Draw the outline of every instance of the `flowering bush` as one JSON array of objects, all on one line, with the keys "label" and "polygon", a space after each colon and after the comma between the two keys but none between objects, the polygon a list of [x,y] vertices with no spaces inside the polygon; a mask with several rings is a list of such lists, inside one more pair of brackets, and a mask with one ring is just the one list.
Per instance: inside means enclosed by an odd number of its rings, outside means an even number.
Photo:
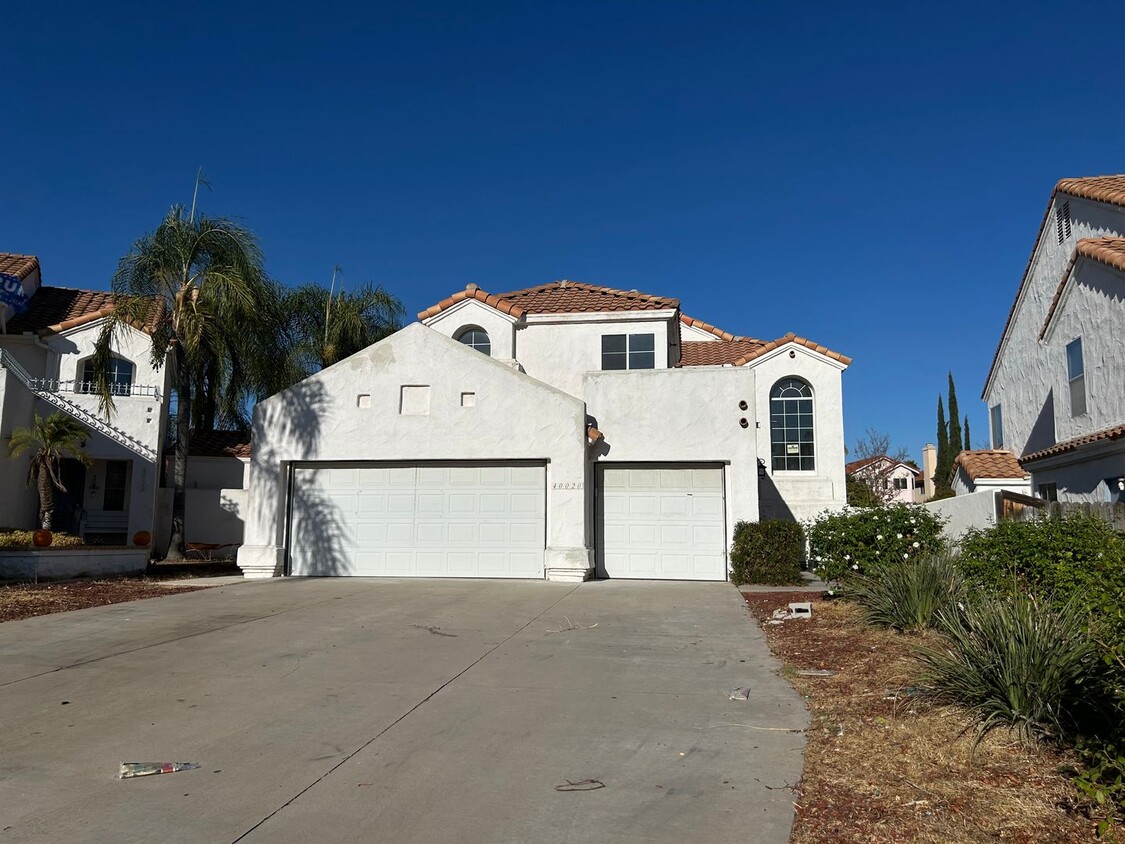
[{"label": "flowering bush", "polygon": [[925,508],[907,504],[897,504],[891,506],[866,509],[851,509],[840,512],[823,511],[808,527],[810,562],[820,578],[826,581],[840,581],[850,574],[869,572],[875,568],[944,550],[944,542],[941,536],[944,520]]}]

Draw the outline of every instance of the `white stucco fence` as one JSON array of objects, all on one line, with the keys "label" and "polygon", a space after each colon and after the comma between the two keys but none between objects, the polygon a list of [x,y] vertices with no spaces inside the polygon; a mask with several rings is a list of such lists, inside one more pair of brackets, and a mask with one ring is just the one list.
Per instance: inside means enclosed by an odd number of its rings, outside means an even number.
[{"label": "white stucco fence", "polygon": [[993,488],[950,498],[928,502],[922,505],[933,513],[947,519],[943,532],[944,536],[952,545],[956,545],[964,533],[971,528],[983,529],[994,526],[997,520],[997,498],[1001,493]]},{"label": "white stucco fence", "polygon": [[34,551],[0,551],[0,579],[20,580],[41,579],[56,579],[129,573],[143,571],[146,567],[151,553],[149,548],[134,548],[102,549],[86,547],[82,548]]}]

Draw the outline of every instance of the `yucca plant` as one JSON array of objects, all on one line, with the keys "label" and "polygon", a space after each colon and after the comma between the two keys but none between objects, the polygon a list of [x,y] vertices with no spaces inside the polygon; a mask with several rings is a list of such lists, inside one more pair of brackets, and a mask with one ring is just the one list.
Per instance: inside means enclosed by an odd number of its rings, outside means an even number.
[{"label": "yucca plant", "polygon": [[954,558],[947,554],[935,554],[877,568],[869,573],[851,578],[848,583],[848,596],[860,604],[867,622],[905,632],[919,631],[937,626],[939,614],[954,617],[967,598],[967,586]]},{"label": "yucca plant", "polygon": [[1097,684],[1099,665],[1097,648],[1087,633],[1087,614],[1081,604],[1073,600],[1059,608],[1025,594],[977,599],[956,615],[940,613],[941,630],[948,636],[948,647],[920,649],[919,655],[926,668],[922,680],[927,696],[935,702],[965,706],[978,724],[977,741],[991,730],[1003,727],[1011,728],[1025,744],[1044,738],[1058,739],[1073,727],[1085,695]]}]

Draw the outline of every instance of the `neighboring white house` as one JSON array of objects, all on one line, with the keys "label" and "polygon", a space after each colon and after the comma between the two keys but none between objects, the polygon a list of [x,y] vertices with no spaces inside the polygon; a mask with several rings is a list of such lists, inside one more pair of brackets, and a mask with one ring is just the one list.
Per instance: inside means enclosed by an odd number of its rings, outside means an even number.
[{"label": "neighboring white house", "polygon": [[1012,452],[1005,450],[962,450],[955,459],[949,483],[956,496],[962,496],[985,490],[1005,490],[1025,495],[1031,495],[1030,477]]},{"label": "neighboring white house", "polygon": [[420,314],[420,321],[259,404],[255,410],[246,538],[237,559],[247,576],[332,575],[523,577],[578,581],[596,574],[605,577],[723,580],[727,573],[726,552],[736,520],[804,518],[845,504],[841,374],[851,360],[794,334],[768,342],[733,335],[681,314],[678,299],[562,281],[494,296],[471,285]]},{"label": "neighboring white house", "polygon": [[910,464],[895,460],[885,455],[880,455],[850,462],[845,465],[845,474],[853,477],[871,487],[874,494],[887,503],[915,503],[922,500],[924,492],[922,474],[918,468]]},{"label": "neighboring white house", "polygon": [[33,256],[0,253],[0,274],[29,297],[27,310],[16,315],[13,308],[0,303],[0,526],[28,528],[36,524],[37,492],[25,484],[29,455],[10,459],[7,444],[14,429],[32,425],[35,413],[45,416],[60,410],[79,420],[90,432],[84,449],[94,461],[89,469],[72,459],[61,461],[61,476],[67,492],[58,494],[54,528],[80,534],[92,542],[126,544],[139,531],[151,531],[159,477],[157,460],[166,429],[167,370],[154,368],[151,358],[151,338],[141,330],[126,328],[117,337],[110,373],[115,411],[110,420],[99,411],[91,362],[96,340],[112,305],[110,292],[42,286],[39,260]]},{"label": "neighboring white house", "polygon": [[989,408],[992,447],[1012,450],[1031,474],[1032,489],[1042,498],[1063,501],[1125,501],[1125,332],[1125,175],[1062,179],[1052,193],[1036,242],[1000,339],[982,396]]}]

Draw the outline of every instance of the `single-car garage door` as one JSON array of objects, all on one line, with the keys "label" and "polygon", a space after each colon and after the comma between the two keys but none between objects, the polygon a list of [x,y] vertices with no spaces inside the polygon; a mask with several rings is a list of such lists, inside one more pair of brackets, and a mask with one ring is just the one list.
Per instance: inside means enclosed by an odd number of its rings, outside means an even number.
[{"label": "single-car garage door", "polygon": [[424,577],[542,578],[544,574],[545,520],[545,467],[541,464],[495,463],[372,463],[356,464],[306,465],[294,469],[290,532],[290,573],[294,575],[336,575]]},{"label": "single-car garage door", "polygon": [[598,466],[600,520],[598,565],[600,577],[649,579],[726,580],[726,541],[723,468],[716,466],[669,465]]}]

